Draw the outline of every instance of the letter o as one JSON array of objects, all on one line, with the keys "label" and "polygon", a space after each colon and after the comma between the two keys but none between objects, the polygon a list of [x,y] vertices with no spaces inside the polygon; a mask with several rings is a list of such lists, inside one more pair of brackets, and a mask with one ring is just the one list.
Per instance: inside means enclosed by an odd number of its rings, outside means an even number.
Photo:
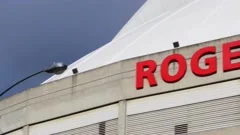
[{"label": "letter o", "polygon": [[[184,76],[186,72],[187,68],[187,64],[185,59],[183,55],[179,54],[174,54],[169,56],[164,59],[161,65],[161,75],[163,80],[168,83],[174,83],[180,81]],[[170,63],[172,63],[173,62],[177,62],[179,66],[177,73],[174,75],[170,75],[169,72],[169,67]]]}]

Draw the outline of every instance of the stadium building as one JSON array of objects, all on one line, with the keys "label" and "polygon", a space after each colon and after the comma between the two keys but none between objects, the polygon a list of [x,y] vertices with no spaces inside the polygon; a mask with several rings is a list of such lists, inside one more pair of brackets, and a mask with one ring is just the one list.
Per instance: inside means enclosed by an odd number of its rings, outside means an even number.
[{"label": "stadium building", "polygon": [[182,134],[195,135],[240,135],[240,129],[240,15],[240,0],[148,0],[135,14],[120,31],[112,41],[75,62],[69,66],[67,71],[60,75],[55,75],[44,82],[39,86],[25,91],[0,101],[0,133],[8,135],[178,135]]}]

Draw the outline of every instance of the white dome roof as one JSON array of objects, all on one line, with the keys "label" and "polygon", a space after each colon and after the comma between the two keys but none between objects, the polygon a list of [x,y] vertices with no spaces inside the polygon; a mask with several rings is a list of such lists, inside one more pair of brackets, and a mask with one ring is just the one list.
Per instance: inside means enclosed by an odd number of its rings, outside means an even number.
[{"label": "white dome roof", "polygon": [[217,39],[234,35],[240,34],[240,7],[239,9],[240,1],[238,0],[147,0],[147,1],[121,30],[112,41],[82,58],[70,65],[67,71],[60,75],[54,75],[43,83],[49,82],[73,75],[72,69],[77,68],[80,73],[86,71],[102,66],[123,60],[144,55],[168,50],[173,48],[172,43],[179,40],[180,46],[185,46],[211,40]]}]

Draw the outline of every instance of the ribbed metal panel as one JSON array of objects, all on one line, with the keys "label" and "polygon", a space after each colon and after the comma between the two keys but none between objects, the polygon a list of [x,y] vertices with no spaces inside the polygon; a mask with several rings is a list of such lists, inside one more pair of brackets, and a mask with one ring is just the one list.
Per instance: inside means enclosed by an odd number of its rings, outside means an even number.
[{"label": "ribbed metal panel", "polygon": [[180,106],[208,101],[218,99],[235,96],[240,95],[240,89],[239,91],[240,85],[240,81],[238,80],[233,80],[235,81],[231,81],[220,83],[209,85],[193,88],[188,89],[181,91],[170,93],[157,95],[128,101],[127,106],[127,115],[131,115],[136,114],[158,110]]},{"label": "ribbed metal panel", "polygon": [[62,132],[54,134],[51,135],[117,135],[118,123],[117,119],[115,119],[113,120],[107,121],[94,124],[83,127],[78,128],[67,131]]},{"label": "ribbed metal panel", "polygon": [[203,102],[187,105],[171,108],[142,113],[138,114],[130,115],[127,118],[127,135],[154,135],[158,134],[165,135],[174,135],[176,130],[176,126],[180,125],[187,124],[188,132],[189,133],[197,132],[214,129],[240,125],[240,96],[235,96],[231,97],[225,98]]}]

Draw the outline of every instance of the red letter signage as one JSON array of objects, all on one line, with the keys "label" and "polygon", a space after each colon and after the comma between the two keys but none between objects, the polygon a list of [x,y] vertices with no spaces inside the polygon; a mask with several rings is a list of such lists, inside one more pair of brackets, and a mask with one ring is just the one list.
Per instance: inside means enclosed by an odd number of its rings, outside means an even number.
[{"label": "red letter signage", "polygon": [[[191,70],[193,74],[199,77],[202,77],[212,75],[217,73],[217,66],[216,46],[210,46],[199,49],[195,52],[192,57],[190,63]],[[169,83],[174,83],[179,81],[185,76],[187,68],[187,62],[183,55],[179,54],[171,54],[164,59],[161,65],[160,74],[160,76],[164,82]],[[240,39],[239,41],[229,42],[231,43],[226,43],[222,45],[222,63],[223,71],[226,72],[236,70],[240,70]],[[157,82],[155,78],[154,73],[156,71],[157,65],[155,61],[151,60],[146,60],[148,61],[138,62],[136,66],[136,88],[141,90],[144,86],[144,79],[147,79],[151,87],[156,86],[157,86]],[[178,65],[175,69],[169,69],[169,65],[175,61]],[[205,67],[201,67],[200,62],[201,57],[204,61],[203,66],[207,66]],[[210,56],[205,58],[206,55],[213,55],[215,56]],[[237,59],[239,60],[237,61],[233,61]],[[171,74],[172,70],[174,73]],[[234,49],[238,49],[239,50],[234,50]]]},{"label": "red letter signage", "polygon": [[[185,73],[186,73],[187,65],[185,58],[180,54],[175,54],[171,55],[164,59],[161,65],[161,75],[163,80],[168,83],[172,83],[176,82],[180,80],[184,77]],[[173,76],[169,74],[169,67],[170,63],[172,63],[173,62],[177,62],[179,66],[177,67],[179,67],[177,73],[174,75]]]},{"label": "red letter signage", "polygon": [[195,53],[194,54],[192,57],[191,62],[191,68],[193,73],[197,76],[203,77],[204,76],[208,76],[216,73],[217,71],[217,58],[215,57],[206,58],[205,61],[205,65],[208,65],[208,68],[206,69],[202,69],[199,65],[200,58],[204,56],[205,55],[211,54],[215,54],[216,52],[216,47],[214,46],[209,46],[211,47],[206,47],[199,50]]},{"label": "red letter signage", "polygon": [[240,51],[235,52],[231,52],[232,49],[240,48],[240,41],[234,41],[236,42],[232,42],[224,44],[223,45],[223,71],[225,72],[234,70],[239,69],[240,69],[240,62],[234,63],[231,62],[231,60],[235,59],[240,58]]},{"label": "red letter signage", "polygon": [[[144,85],[144,79],[146,78],[148,81],[150,86],[152,87],[157,85],[157,82],[155,78],[154,73],[156,71],[157,65],[155,62],[156,61],[150,60],[146,60],[148,61],[138,62],[136,65],[136,88],[138,89],[142,89]],[[145,69],[148,68],[147,70]]]}]

